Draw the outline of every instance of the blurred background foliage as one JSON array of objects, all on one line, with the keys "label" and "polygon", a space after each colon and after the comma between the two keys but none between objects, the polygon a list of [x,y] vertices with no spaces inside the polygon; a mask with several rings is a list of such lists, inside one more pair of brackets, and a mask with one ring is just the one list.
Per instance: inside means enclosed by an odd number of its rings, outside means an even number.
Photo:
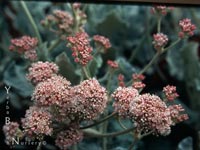
[{"label": "blurred background foliage", "polygon": [[[169,36],[169,44],[177,38],[178,28],[178,21],[186,17],[191,18],[192,22],[197,25],[197,31],[193,37],[180,43],[169,52],[161,56],[157,63],[150,68],[146,74],[145,82],[147,86],[143,92],[159,93],[165,85],[169,84],[177,86],[178,93],[180,94],[179,100],[185,107],[190,116],[190,120],[173,128],[171,135],[164,137],[146,137],[140,143],[138,149],[152,150],[171,150],[176,149],[183,150],[198,149],[200,139],[198,133],[200,130],[200,76],[200,44],[200,8],[196,7],[182,7],[178,6],[162,20],[161,31]],[[152,44],[152,36],[156,31],[156,17],[150,13],[150,5],[135,4],[131,5],[113,4],[89,4],[85,3],[84,8],[87,15],[87,23],[85,27],[86,31],[92,36],[96,34],[107,36],[110,40],[112,44],[112,48],[94,63],[92,69],[93,74],[100,78],[106,73],[106,59],[116,60],[120,64],[120,69],[117,73],[124,73],[126,81],[130,80],[132,73],[139,71],[144,65],[148,63],[155,53]],[[4,87],[6,85],[11,86],[10,95],[10,114],[11,120],[19,121],[31,103],[30,97],[34,88],[26,79],[27,66],[30,65],[20,55],[9,51],[10,39],[19,37],[23,35],[35,36],[32,27],[18,1],[6,1],[1,3],[0,8],[0,103],[1,118],[0,127],[2,127],[5,121],[6,91]],[[68,11],[70,7],[65,3],[58,3],[45,1],[43,2],[26,2],[29,9],[37,25],[42,37],[43,43],[39,49],[47,49],[53,41],[54,43],[58,37],[47,29],[41,26],[40,21],[54,10],[59,9]],[[63,41],[59,46],[52,50],[49,56],[49,60],[57,63],[60,68],[60,73],[68,79],[74,84],[77,84],[79,80],[80,70],[75,70],[75,64],[70,56],[71,52],[66,46],[66,42]],[[108,147],[113,150],[125,150],[133,140],[127,135],[109,139]],[[100,140],[96,139],[86,139],[78,145],[80,150],[101,150]],[[111,121],[108,128],[110,132],[121,128]],[[51,142],[44,149],[56,149],[51,139],[46,139]],[[1,140],[0,149],[7,149],[3,141],[4,137],[1,132]],[[117,83],[117,74],[113,77],[113,91],[116,87]],[[102,84],[106,81],[102,79]]]}]

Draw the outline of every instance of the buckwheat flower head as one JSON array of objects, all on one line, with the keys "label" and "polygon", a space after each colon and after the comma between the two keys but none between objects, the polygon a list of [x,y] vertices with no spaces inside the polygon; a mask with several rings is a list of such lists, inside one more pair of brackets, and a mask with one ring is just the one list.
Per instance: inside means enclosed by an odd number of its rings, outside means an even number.
[{"label": "buckwheat flower head", "polygon": [[32,95],[32,99],[35,103],[36,105],[41,106],[49,106],[54,105],[61,106],[65,104],[65,103],[69,103],[70,95],[69,91],[70,87],[70,82],[64,78],[60,76],[56,75],[53,76],[45,81],[41,82],[36,86],[34,91]]},{"label": "buckwheat flower head", "polygon": [[107,63],[111,68],[116,69],[119,67],[117,62],[110,60],[108,60]]},{"label": "buckwheat flower head", "polygon": [[168,85],[164,87],[163,90],[164,93],[167,99],[167,100],[172,101],[178,97],[179,96],[176,91],[176,88],[177,87]]},{"label": "buckwheat flower head", "polygon": [[179,104],[177,105],[171,105],[168,107],[170,111],[170,113],[173,123],[174,124],[187,120],[189,118],[188,115],[183,113],[185,111],[183,107]]},{"label": "buckwheat flower head", "polygon": [[184,38],[184,36],[192,36],[194,33],[195,28],[196,30],[196,26],[195,25],[191,23],[191,19],[186,18],[179,21],[179,26],[181,29],[180,33],[179,31],[179,36],[180,38]]},{"label": "buckwheat flower head", "polygon": [[136,126],[136,130],[139,132],[145,133],[152,132],[157,135],[164,135],[164,136],[169,134],[171,130],[170,126],[173,124],[170,113],[170,111],[167,107],[166,104],[157,96],[155,95],[145,94],[137,96],[131,103],[130,106],[130,115],[132,116],[132,120],[133,120]]},{"label": "buckwheat flower head", "polygon": [[3,131],[5,136],[5,141],[7,145],[11,145],[12,144],[11,142],[13,141],[13,137],[15,139],[16,137],[20,137],[22,134],[22,132],[19,128],[19,124],[16,122],[10,122],[9,124],[5,124],[3,127]]},{"label": "buckwheat flower head", "polygon": [[107,38],[103,36],[99,35],[95,35],[94,37],[93,35],[93,40],[97,43],[101,45],[104,49],[104,51],[110,48],[111,46],[110,40]]},{"label": "buckwheat flower head", "polygon": [[120,74],[118,76],[118,85],[121,87],[125,87],[124,79],[124,75]]},{"label": "buckwheat flower head", "polygon": [[24,55],[26,59],[31,59],[29,60],[33,61],[37,59],[37,54],[35,49],[36,49],[38,42],[37,38],[33,38],[29,36],[23,36],[20,38],[12,39],[11,42],[11,44],[9,48],[12,51],[16,51],[21,54],[24,53]]},{"label": "buckwheat flower head", "polygon": [[139,94],[137,90],[131,87],[118,87],[112,95],[112,96],[115,100],[113,104],[114,110],[116,112],[118,112],[119,116],[123,118],[125,118],[129,117],[129,106],[132,100],[133,102],[134,98],[138,96]]},{"label": "buckwheat flower head", "polygon": [[133,81],[132,87],[139,90],[144,88],[146,86],[143,82],[139,81],[135,81],[134,83]]},{"label": "buckwheat flower head", "polygon": [[47,80],[49,78],[50,78],[57,73],[58,73],[58,67],[55,63],[47,62],[43,62],[39,61],[35,63],[32,63],[31,67],[29,69],[29,73],[27,75],[27,79],[30,81],[35,85],[39,83],[40,82]]},{"label": "buckwheat flower head", "polygon": [[77,128],[78,127],[71,126],[66,130],[62,131],[57,134],[55,142],[56,146],[57,146],[61,149],[64,150],[68,150],[69,147],[79,142],[83,139],[83,135],[82,131]]},{"label": "buckwheat flower head", "polygon": [[92,47],[90,45],[89,41],[89,37],[87,33],[85,32],[79,32],[81,33],[77,33],[75,36],[71,36],[67,37],[67,41],[70,42],[66,45],[71,48],[72,52],[72,56],[74,57],[74,61],[84,66],[92,59],[92,54],[91,56],[92,51]]},{"label": "buckwheat flower head", "polygon": [[154,39],[153,44],[155,49],[157,50],[161,50],[161,48],[162,48],[168,43],[168,39],[167,35],[166,35],[162,33],[156,33],[158,34],[154,34],[153,37]]},{"label": "buckwheat flower head", "polygon": [[51,135],[53,130],[51,127],[51,123],[52,123],[51,119],[51,115],[47,110],[42,107],[39,107],[33,106],[26,110],[25,118],[21,118],[22,126],[24,129],[26,135],[32,137],[36,137],[40,135]]},{"label": "buckwheat flower head", "polygon": [[79,120],[93,120],[97,118],[103,112],[107,105],[107,101],[108,101],[106,89],[99,84],[98,79],[97,81],[94,77],[93,79],[85,80],[78,85],[73,88],[73,95],[72,99],[73,107],[71,112],[74,112],[74,114],[78,114],[77,116]]},{"label": "buckwheat flower head", "polygon": [[154,15],[155,14],[158,13],[156,14],[166,15],[166,14],[174,9],[174,7],[169,7],[162,5],[157,5],[153,7],[152,6],[151,11]]}]

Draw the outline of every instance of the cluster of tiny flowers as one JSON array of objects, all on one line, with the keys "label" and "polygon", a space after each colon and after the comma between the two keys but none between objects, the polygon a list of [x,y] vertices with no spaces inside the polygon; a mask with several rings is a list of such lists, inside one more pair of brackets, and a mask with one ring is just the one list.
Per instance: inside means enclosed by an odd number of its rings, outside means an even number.
[{"label": "cluster of tiny flowers", "polygon": [[168,39],[167,35],[166,35],[162,33],[156,33],[158,34],[154,34],[153,37],[154,41],[153,42],[154,47],[156,50],[160,50],[168,43]]},{"label": "cluster of tiny flowers", "polygon": [[183,114],[184,110],[185,111],[183,107],[179,104],[177,105],[171,105],[168,107],[170,110],[170,114],[174,124],[187,120],[189,118],[187,114]]},{"label": "cluster of tiny flowers", "polygon": [[93,79],[86,80],[82,82],[78,85],[73,88],[73,99],[72,103],[73,103],[72,113],[75,111],[76,114],[78,114],[77,117],[78,117],[77,120],[93,120],[97,118],[103,112],[107,105],[107,101],[108,101],[106,89],[99,84],[98,79],[97,81],[94,77]]},{"label": "cluster of tiny flowers", "polygon": [[124,75],[120,74],[118,76],[118,85],[121,87],[125,87],[124,79]]},{"label": "cluster of tiny flowers", "polygon": [[144,88],[146,85],[142,82],[145,78],[145,76],[141,74],[134,74],[132,75],[133,81],[132,87],[139,90]]},{"label": "cluster of tiny flowers", "polygon": [[155,6],[151,8],[151,12],[154,14],[157,14],[166,15],[166,14],[174,9],[174,7],[170,7],[158,5],[159,6]]},{"label": "cluster of tiny flowers", "polygon": [[51,114],[46,110],[42,107],[41,108],[34,106],[33,106],[26,110],[25,118],[22,118],[21,123],[22,121],[22,126],[24,129],[26,135],[30,137],[36,137],[40,135],[51,135],[53,131],[53,128],[51,128],[52,118]]},{"label": "cluster of tiny flowers", "polygon": [[144,133],[153,132],[153,134],[159,135],[164,135],[164,136],[169,134],[171,130],[170,126],[173,124],[170,114],[170,110],[168,109],[166,105],[158,96],[154,95],[146,94],[142,94],[144,95],[140,95],[133,100],[130,105],[130,114],[135,124],[136,128],[137,131],[140,132]]},{"label": "cluster of tiny flowers", "polygon": [[55,142],[56,146],[57,146],[61,149],[63,150],[67,150],[70,146],[75,144],[79,142],[83,139],[83,135],[82,131],[72,125],[66,130],[62,131],[57,134]]},{"label": "cluster of tiny flowers", "polygon": [[22,36],[21,38],[13,39],[11,40],[11,44],[9,48],[12,51],[16,51],[21,54],[23,53],[25,58],[30,60],[33,61],[37,59],[37,54],[35,49],[36,49],[38,42],[37,38],[33,38],[29,36]]},{"label": "cluster of tiny flowers", "polygon": [[123,118],[127,118],[128,117],[130,113],[129,114],[129,109],[131,101],[133,101],[135,97],[139,95],[138,91],[135,89],[131,87],[118,87],[112,95],[112,96],[115,100],[113,104],[114,110],[116,112],[118,112],[119,116]]},{"label": "cluster of tiny flowers", "polygon": [[15,138],[21,135],[20,134],[19,132],[21,132],[20,128],[19,130],[19,124],[16,122],[10,122],[9,124],[5,124],[3,127],[3,131],[5,136],[5,141],[7,145],[10,145],[13,140],[13,138]]},{"label": "cluster of tiny flowers", "polygon": [[93,39],[96,43],[101,45],[104,49],[104,51],[105,51],[111,47],[111,44],[108,38],[105,37],[100,35],[96,35],[92,37],[94,38]]},{"label": "cluster of tiny flowers", "polygon": [[65,104],[65,103],[69,103],[70,95],[69,91],[70,89],[70,82],[64,78],[60,76],[56,75],[53,76],[45,81],[41,82],[36,86],[32,96],[32,100],[34,101],[36,105],[41,106],[49,106],[54,105],[61,106]]},{"label": "cluster of tiny flowers", "polygon": [[27,79],[33,83],[35,85],[39,83],[40,82],[44,81],[49,78],[50,78],[58,72],[58,66],[56,64],[49,62],[43,62],[39,61],[35,63],[32,63],[31,67],[29,69],[29,73],[27,75]]},{"label": "cluster of tiny flowers", "polygon": [[167,100],[172,101],[178,97],[179,96],[176,91],[176,87],[174,86],[167,85],[167,86],[163,88],[163,91],[167,99]]},{"label": "cluster of tiny flowers", "polygon": [[56,31],[60,34],[64,33],[71,34],[73,31],[74,20],[70,13],[60,10],[55,10],[54,12],[53,10],[53,15],[49,15],[45,18],[46,19],[41,21],[42,25],[47,26],[52,26],[52,28],[55,24]]},{"label": "cluster of tiny flowers", "polygon": [[111,68],[116,69],[119,67],[117,62],[110,60],[108,60],[107,63]]},{"label": "cluster of tiny flowers", "polygon": [[179,31],[179,36],[180,38],[184,38],[186,36],[192,36],[194,33],[195,28],[196,30],[196,26],[195,25],[191,23],[191,19],[185,18],[187,19],[180,20],[179,22],[179,26],[181,29],[180,33]]},{"label": "cluster of tiny flowers", "polygon": [[92,59],[92,54],[91,56],[92,51],[92,47],[90,45],[89,41],[89,37],[87,33],[85,32],[79,32],[81,33],[77,33],[75,36],[71,36],[67,37],[67,41],[70,42],[66,45],[69,46],[71,48],[72,52],[72,56],[74,57],[74,61],[84,66]]}]

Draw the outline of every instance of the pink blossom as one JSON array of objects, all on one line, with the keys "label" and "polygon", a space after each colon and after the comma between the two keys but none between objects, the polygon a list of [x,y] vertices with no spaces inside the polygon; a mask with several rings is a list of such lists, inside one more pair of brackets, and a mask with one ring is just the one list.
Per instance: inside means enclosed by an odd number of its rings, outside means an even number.
[{"label": "pink blossom", "polygon": [[111,44],[108,38],[105,37],[100,35],[97,35],[93,36],[94,41],[102,46],[104,49],[105,50],[109,49],[111,46]]},{"label": "pink blossom", "polygon": [[43,62],[39,61],[35,63],[32,63],[31,67],[29,69],[29,73],[27,75],[27,79],[33,83],[35,85],[39,83],[40,82],[47,80],[49,78],[50,78],[58,72],[58,67],[55,63],[47,62]]},{"label": "pink blossom", "polygon": [[117,62],[110,60],[108,60],[107,63],[111,68],[116,69],[119,67]]},{"label": "pink blossom", "polygon": [[154,95],[146,94],[145,94],[137,96],[131,103],[130,106],[130,114],[132,117],[134,124],[135,122],[136,128],[136,129],[138,132],[147,133],[151,131],[153,132],[153,134],[167,135],[171,132],[171,128],[170,127],[172,124],[173,123],[171,118],[170,111],[167,107],[167,106],[158,96]]},{"label": "pink blossom", "polygon": [[37,54],[35,49],[36,49],[38,42],[37,38],[33,38],[29,36],[23,36],[20,38],[12,39],[11,42],[11,44],[9,48],[12,51],[16,51],[21,54],[24,53],[24,55],[26,59],[31,59],[29,60],[33,61],[37,59]]},{"label": "pink blossom", "polygon": [[167,99],[167,100],[172,101],[178,97],[179,96],[176,91],[176,87],[174,86],[167,85],[167,86],[163,88],[163,91]]},{"label": "pink blossom", "polygon": [[174,7],[169,7],[162,5],[155,5],[155,6],[151,8],[151,12],[154,14],[157,14],[166,15],[166,14],[174,9]]},{"label": "pink blossom", "polygon": [[35,105],[42,106],[50,106],[54,105],[61,106],[65,104],[66,103],[70,103],[70,96],[71,96],[69,91],[70,89],[70,82],[64,78],[60,76],[56,75],[53,76],[45,81],[41,82],[36,86],[32,96],[32,100],[37,104]]},{"label": "pink blossom", "polygon": [[191,23],[191,19],[186,18],[179,21],[179,26],[181,29],[180,33],[179,31],[179,36],[180,38],[184,38],[184,36],[192,36],[194,33],[195,28],[196,30],[196,26],[195,25]]},{"label": "pink blossom", "polygon": [[82,82],[78,85],[74,87],[73,86],[72,106],[74,107],[69,108],[68,113],[75,114],[76,114],[77,118],[77,120],[93,120],[97,118],[103,112],[107,105],[108,100],[107,95],[106,89],[99,84],[98,79],[97,81],[94,77],[93,79],[86,80]]},{"label": "pink blossom", "polygon": [[80,130],[75,126],[71,125],[67,130],[62,131],[57,134],[56,138],[55,143],[60,149],[65,150],[66,150],[71,146],[79,142],[83,139],[83,134],[81,130]]},{"label": "pink blossom", "polygon": [[162,33],[158,33],[153,35],[154,40],[153,43],[154,47],[156,50],[160,50],[168,43],[168,39],[167,35],[166,35]]},{"label": "pink blossom", "polygon": [[75,36],[71,36],[67,37],[67,41],[70,42],[66,45],[70,47],[72,51],[72,55],[74,58],[75,62],[76,62],[84,66],[92,59],[92,54],[91,56],[92,51],[92,47],[90,45],[89,41],[89,37],[87,33],[85,32],[79,32],[81,33],[77,33]]},{"label": "pink blossom", "polygon": [[133,81],[132,87],[139,90],[144,88],[146,86],[143,82],[139,81],[135,81],[134,83]]},{"label": "pink blossom", "polygon": [[53,130],[51,126],[52,121],[51,114],[45,109],[41,107],[32,106],[27,110],[26,111],[25,118],[22,118],[21,123],[22,121],[22,126],[24,129],[26,135],[30,137],[34,137],[40,135],[51,135]]},{"label": "pink blossom", "polygon": [[142,74],[135,74],[137,73],[133,74],[132,73],[132,77],[134,81],[141,81],[145,79],[145,76]]},{"label": "pink blossom", "polygon": [[112,96],[115,100],[113,104],[114,108],[114,111],[117,112],[118,112],[119,116],[125,118],[129,117],[129,107],[130,103],[134,100],[135,97],[139,95],[138,91],[135,89],[131,87],[118,87],[112,95]]},{"label": "pink blossom", "polygon": [[121,87],[125,87],[124,79],[124,75],[120,74],[118,76],[118,85]]}]

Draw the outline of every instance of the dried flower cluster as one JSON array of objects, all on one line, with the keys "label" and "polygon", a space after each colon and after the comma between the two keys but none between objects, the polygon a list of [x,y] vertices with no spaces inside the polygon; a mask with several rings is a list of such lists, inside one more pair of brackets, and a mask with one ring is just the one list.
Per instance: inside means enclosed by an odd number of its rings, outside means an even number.
[{"label": "dried flower cluster", "polygon": [[196,26],[195,25],[191,23],[191,19],[185,18],[187,19],[180,20],[179,22],[179,26],[181,29],[180,33],[179,31],[179,36],[180,38],[184,38],[186,36],[192,36],[194,33],[195,28],[196,30]]},{"label": "dried flower cluster", "polygon": [[70,146],[79,142],[83,139],[83,134],[81,130],[77,129],[77,127],[73,125],[72,125],[66,130],[62,131],[57,134],[56,138],[55,143],[60,149],[67,150],[69,147]]},{"label": "dried flower cluster", "polygon": [[153,44],[155,49],[159,51],[163,48],[164,48],[164,46],[168,43],[168,39],[167,35],[166,35],[162,33],[156,33],[158,34],[154,34],[153,37],[154,39]]},{"label": "dried flower cluster", "polygon": [[111,47],[111,44],[108,38],[105,37],[100,35],[96,35],[92,37],[94,38],[93,39],[96,43],[97,44],[101,45],[103,47],[104,51],[105,52],[107,52],[105,51]]},{"label": "dried flower cluster", "polygon": [[38,42],[37,38],[33,38],[29,36],[23,36],[20,38],[12,39],[11,42],[11,44],[9,48],[12,51],[16,51],[21,54],[23,53],[25,58],[30,60],[33,61],[37,59],[36,47],[37,47]]},{"label": "dried flower cluster", "polygon": [[72,56],[74,57],[74,61],[84,66],[92,59],[91,51],[92,53],[92,47],[90,45],[89,41],[89,37],[87,33],[85,32],[79,32],[81,33],[77,33],[75,36],[71,36],[67,37],[67,41],[70,42],[66,45],[71,48],[72,52]]},{"label": "dried flower cluster", "polygon": [[145,78],[145,76],[141,74],[134,74],[132,75],[133,81],[132,87],[139,90],[144,88],[146,85],[142,82]]},{"label": "dried flower cluster", "polygon": [[40,82],[44,81],[49,78],[50,78],[58,72],[58,66],[56,64],[49,62],[45,62],[39,61],[35,63],[32,63],[31,67],[29,69],[29,73],[27,75],[27,79],[33,83],[35,85],[39,83]]},{"label": "dried flower cluster", "polygon": [[160,5],[156,5],[158,6],[155,6],[151,8],[151,12],[154,14],[166,15],[166,14],[174,9],[174,7],[169,7],[162,5],[164,6]]},{"label": "dried flower cluster", "polygon": [[22,133],[20,129],[19,128],[19,124],[16,122],[10,122],[9,124],[5,124],[3,127],[3,131],[5,136],[5,141],[7,145],[11,145],[11,144],[13,140],[13,138],[20,137],[22,136]]}]

